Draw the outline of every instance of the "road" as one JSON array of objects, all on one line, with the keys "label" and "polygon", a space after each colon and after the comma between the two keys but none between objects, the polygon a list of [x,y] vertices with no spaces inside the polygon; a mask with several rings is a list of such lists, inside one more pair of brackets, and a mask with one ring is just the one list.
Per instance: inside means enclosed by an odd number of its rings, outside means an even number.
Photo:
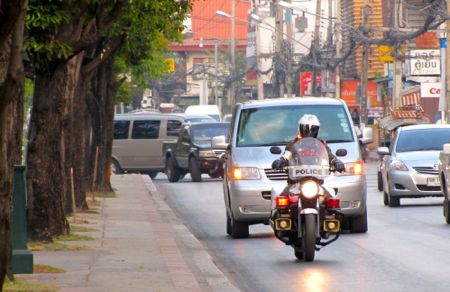
[{"label": "road", "polygon": [[202,242],[224,273],[243,291],[308,291],[312,292],[333,291],[402,291],[450,291],[450,228],[445,222],[442,213],[442,198],[401,199],[401,207],[391,208],[383,205],[382,193],[377,190],[376,179],[376,164],[371,162],[366,164],[366,171],[368,183],[368,215],[369,231],[365,234],[344,234],[334,243],[317,252],[314,262],[307,263],[296,260],[293,249],[277,240],[273,235],[270,227],[261,224],[250,226],[250,237],[246,239],[232,239],[227,236],[225,230],[225,212],[221,181],[203,176],[204,182],[194,184],[187,175],[185,179],[177,183],[169,183],[162,173],[154,180],[157,187],[166,197],[169,204],[179,215],[197,238]]}]

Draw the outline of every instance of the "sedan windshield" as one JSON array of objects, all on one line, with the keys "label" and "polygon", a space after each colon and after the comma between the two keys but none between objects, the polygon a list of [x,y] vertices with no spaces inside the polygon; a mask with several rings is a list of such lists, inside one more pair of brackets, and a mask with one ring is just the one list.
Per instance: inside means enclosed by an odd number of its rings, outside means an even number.
[{"label": "sedan windshield", "polygon": [[313,114],[317,116],[321,124],[318,136],[318,138],[330,143],[350,142],[354,141],[352,129],[344,107],[339,105],[299,105],[297,106],[284,106],[244,109],[241,113],[241,117],[239,122],[237,139],[236,143],[238,147],[255,146],[259,146],[282,145],[294,139],[298,131],[298,120],[305,114]]},{"label": "sedan windshield", "polygon": [[426,128],[428,129],[407,130],[401,131],[397,141],[396,148],[396,152],[424,151],[438,150],[442,150],[444,144],[450,142],[450,128]]}]

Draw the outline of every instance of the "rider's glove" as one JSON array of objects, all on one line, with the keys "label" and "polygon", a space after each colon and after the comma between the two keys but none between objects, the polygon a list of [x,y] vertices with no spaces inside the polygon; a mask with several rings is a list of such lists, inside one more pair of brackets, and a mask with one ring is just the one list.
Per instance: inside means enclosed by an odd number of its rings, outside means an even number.
[{"label": "rider's glove", "polygon": [[272,165],[272,169],[282,169],[285,165],[285,160],[281,159],[277,159],[273,161]]},{"label": "rider's glove", "polygon": [[345,170],[345,166],[343,162],[337,159],[336,159],[335,163],[335,167],[336,171],[340,172],[344,172]]}]

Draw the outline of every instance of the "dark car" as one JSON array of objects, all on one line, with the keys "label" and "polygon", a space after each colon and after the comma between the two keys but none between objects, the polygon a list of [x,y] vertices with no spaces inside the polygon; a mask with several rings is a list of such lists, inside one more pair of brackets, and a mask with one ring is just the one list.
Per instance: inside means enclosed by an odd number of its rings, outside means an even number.
[{"label": "dark car", "polygon": [[225,136],[227,140],[229,133],[229,123],[213,122],[202,123],[198,123],[184,124],[180,131],[177,142],[173,143],[164,143],[163,148],[163,153],[165,153],[165,165],[166,173],[170,182],[176,182],[187,173],[190,173],[192,180],[196,182],[201,181],[201,176],[204,172],[214,178],[223,176],[223,168],[218,163],[220,157],[225,151],[222,149],[212,149],[212,138],[218,136]]}]

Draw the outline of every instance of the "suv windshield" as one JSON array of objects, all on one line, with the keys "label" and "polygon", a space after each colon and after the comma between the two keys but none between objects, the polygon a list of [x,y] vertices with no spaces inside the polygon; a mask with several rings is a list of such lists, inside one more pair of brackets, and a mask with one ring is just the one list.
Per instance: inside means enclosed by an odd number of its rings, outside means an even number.
[{"label": "suv windshield", "polygon": [[207,147],[211,147],[211,141],[213,137],[218,136],[224,135],[227,139],[229,132],[229,123],[220,123],[216,124],[211,124],[197,125],[194,127],[192,127],[193,143],[200,146]]},{"label": "suv windshield", "polygon": [[300,105],[296,106],[283,106],[243,109],[240,117],[236,144],[238,147],[272,145],[281,145],[293,140],[298,131],[298,120],[305,114],[313,114],[317,116],[320,122],[320,128],[318,138],[324,140],[328,143],[349,142],[354,141],[350,122],[343,106],[337,105]]},{"label": "suv windshield", "polygon": [[431,129],[429,128],[427,129],[409,130],[401,131],[396,145],[396,152],[422,151],[433,150],[442,150],[444,144],[450,142],[450,128],[441,128]]}]

